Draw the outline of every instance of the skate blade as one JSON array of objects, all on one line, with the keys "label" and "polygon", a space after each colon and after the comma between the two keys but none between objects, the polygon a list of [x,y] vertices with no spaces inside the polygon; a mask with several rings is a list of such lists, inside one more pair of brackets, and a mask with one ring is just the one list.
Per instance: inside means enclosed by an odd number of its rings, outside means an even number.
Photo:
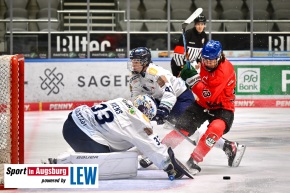
[{"label": "skate blade", "polygon": [[242,159],[246,149],[246,146],[245,145],[241,145],[241,147],[238,147],[236,156],[235,157],[233,161],[232,167],[238,167]]},{"label": "skate blade", "polygon": [[197,175],[199,172],[199,170],[190,168],[188,168],[189,171],[191,175]]}]

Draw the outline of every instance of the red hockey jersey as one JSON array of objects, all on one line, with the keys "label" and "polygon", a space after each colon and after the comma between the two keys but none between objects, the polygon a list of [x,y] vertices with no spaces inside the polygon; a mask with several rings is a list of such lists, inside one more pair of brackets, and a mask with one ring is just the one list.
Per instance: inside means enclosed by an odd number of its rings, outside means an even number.
[{"label": "red hockey jersey", "polygon": [[235,108],[234,104],[235,96],[236,76],[233,65],[226,59],[225,61],[220,63],[218,67],[212,73],[206,70],[202,66],[200,72],[201,81],[192,87],[192,91],[198,96],[197,103],[203,107],[210,110],[217,109],[225,109],[230,110],[234,112]]}]

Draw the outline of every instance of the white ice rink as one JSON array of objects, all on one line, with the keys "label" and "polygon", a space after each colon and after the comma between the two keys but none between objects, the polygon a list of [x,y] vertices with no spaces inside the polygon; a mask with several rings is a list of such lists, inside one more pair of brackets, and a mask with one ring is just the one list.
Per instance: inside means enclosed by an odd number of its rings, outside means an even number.
[{"label": "white ice rink", "polygon": [[[213,148],[206,157],[203,163],[200,163],[202,170],[193,180],[184,177],[182,180],[169,181],[166,174],[160,170],[139,170],[137,177],[132,179],[99,181],[99,189],[26,189],[8,190],[0,191],[4,193],[9,192],[82,192],[86,193],[95,192],[126,192],[139,193],[143,192],[174,193],[205,193],[228,193],[232,192],[245,193],[283,193],[290,192],[290,108],[237,108],[236,111],[234,124],[230,132],[224,138],[237,141],[246,145],[247,147],[243,160],[238,168],[231,168],[227,166],[227,160],[223,151]],[[40,163],[41,158],[54,157],[67,150],[68,146],[62,136],[62,126],[67,116],[68,111],[58,111],[54,112],[25,112],[25,159],[26,163]],[[189,142],[185,141],[174,150],[177,158],[185,163],[194,147]],[[168,131],[156,125],[156,132],[160,133],[161,138]],[[223,176],[230,176],[231,180],[223,180]]]}]

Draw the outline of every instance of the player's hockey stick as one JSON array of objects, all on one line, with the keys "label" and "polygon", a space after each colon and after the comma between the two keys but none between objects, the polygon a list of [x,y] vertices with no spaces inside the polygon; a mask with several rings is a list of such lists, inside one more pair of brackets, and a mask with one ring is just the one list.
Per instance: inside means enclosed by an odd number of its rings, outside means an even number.
[{"label": "player's hockey stick", "polygon": [[[181,131],[174,126],[176,125],[174,125],[168,121],[166,121],[169,126],[174,130],[172,131],[164,137],[163,141],[166,145],[166,137],[169,136],[171,137],[168,137],[168,140],[172,140],[171,136],[172,137],[176,139],[173,141],[177,142],[176,144],[172,145],[171,144],[171,148],[173,146],[177,147],[176,146],[184,140],[182,138],[186,139],[188,142],[195,146],[196,146],[196,142],[195,141],[190,139],[189,137],[185,135],[181,132],[179,132]],[[169,141],[168,143],[170,143]]]},{"label": "player's hockey stick", "polygon": [[[166,134],[162,140],[162,143],[169,147],[174,148],[177,146],[186,139],[188,142],[195,146],[196,146],[196,142],[195,141],[190,139],[189,137],[185,135],[176,128],[175,125],[174,125],[168,121],[166,121],[167,128],[173,130],[171,131],[167,134]],[[150,167],[149,166],[154,163],[153,162],[147,158],[144,158],[140,160],[139,164],[144,168]]]},{"label": "player's hockey stick", "polygon": [[186,19],[182,25],[182,34],[184,46],[184,51],[186,59],[186,64],[188,69],[190,69],[190,65],[191,65],[190,63],[188,54],[187,49],[186,38],[185,36],[186,28],[189,24],[193,22],[195,18],[196,18],[201,14],[203,10],[202,8],[197,8],[199,9],[196,9],[192,15],[187,19]]}]

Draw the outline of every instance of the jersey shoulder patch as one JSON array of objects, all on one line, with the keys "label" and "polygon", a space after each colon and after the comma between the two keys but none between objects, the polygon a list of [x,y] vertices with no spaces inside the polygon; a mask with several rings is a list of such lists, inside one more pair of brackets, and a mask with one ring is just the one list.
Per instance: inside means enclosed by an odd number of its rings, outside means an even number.
[{"label": "jersey shoulder patch", "polygon": [[158,71],[156,68],[150,67],[149,66],[148,73],[148,74],[156,76],[154,75],[157,75]]},{"label": "jersey shoulder patch", "polygon": [[147,122],[149,123],[150,121],[148,117],[144,114],[142,114],[143,119]]}]

